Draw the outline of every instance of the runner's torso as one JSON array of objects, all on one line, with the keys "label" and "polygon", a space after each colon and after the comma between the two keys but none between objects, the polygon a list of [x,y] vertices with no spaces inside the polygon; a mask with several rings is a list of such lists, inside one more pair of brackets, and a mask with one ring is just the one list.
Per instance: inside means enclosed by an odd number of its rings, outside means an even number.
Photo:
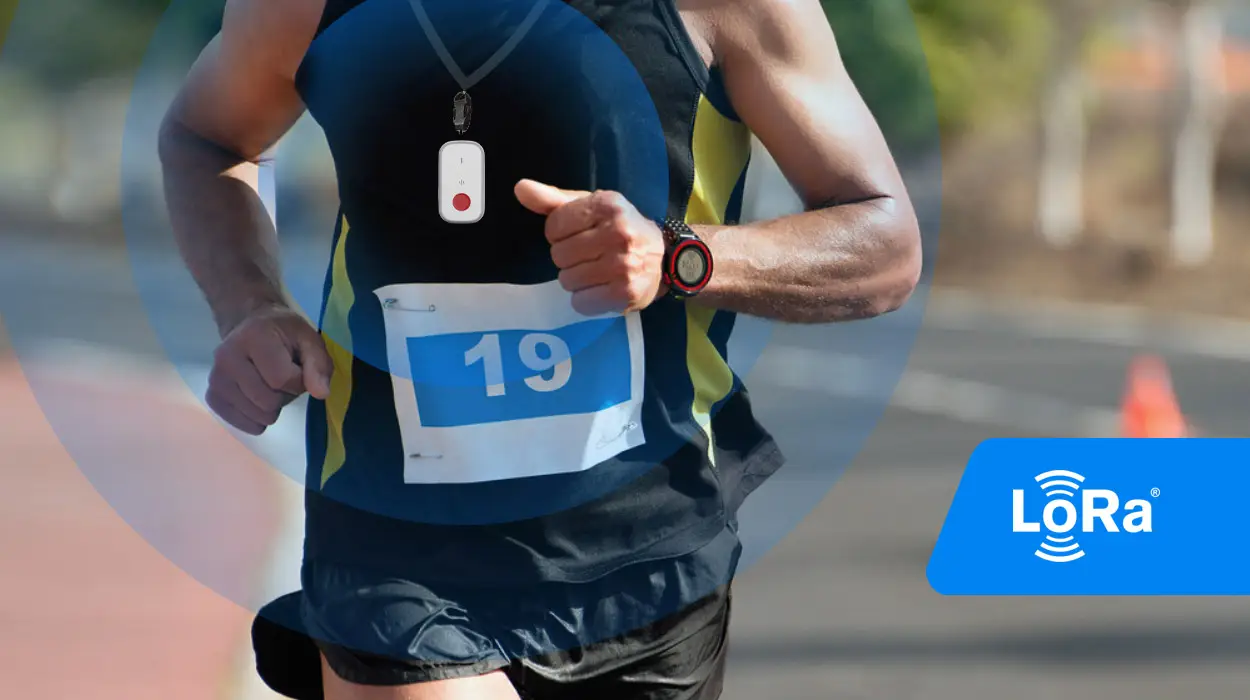
[{"label": "runner's torso", "polygon": [[[715,225],[737,220],[749,150],[749,134],[728,105],[715,70],[709,74],[685,32],[673,0],[551,1],[522,40],[496,68],[468,89],[473,106],[470,132],[460,137],[452,127],[452,102],[461,87],[438,57],[408,0],[328,0],[321,28],[297,76],[299,91],[327,139],[336,166],[341,204],[320,325],[337,367],[329,400],[311,402],[308,417],[308,556],[463,581],[588,580],[635,561],[689,554],[723,533],[748,487],[777,467],[781,455],[753,417],[745,391],[726,362],[735,316],[664,298],[632,317],[591,320],[568,315],[540,217],[521,208],[511,190],[524,177],[574,190],[620,190],[646,215]],[[533,7],[529,0],[424,0],[429,21],[464,74],[471,74],[506,42]],[[448,224],[440,218],[437,202],[439,148],[460,138],[479,142],[486,153],[485,217],[473,225]],[[542,364],[562,351],[571,359],[562,368]],[[493,365],[504,380],[489,382]]]}]

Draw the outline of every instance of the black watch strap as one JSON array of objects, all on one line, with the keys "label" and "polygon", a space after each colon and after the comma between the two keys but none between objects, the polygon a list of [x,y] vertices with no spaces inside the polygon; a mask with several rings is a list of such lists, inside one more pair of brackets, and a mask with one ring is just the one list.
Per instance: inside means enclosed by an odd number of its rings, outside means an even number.
[{"label": "black watch strap", "polygon": [[[663,281],[669,288],[669,295],[679,299],[695,296],[709,283],[712,272],[712,256],[707,246],[695,232],[684,222],[673,218],[666,218],[661,226],[665,239],[666,249],[663,266]],[[688,275],[684,279],[679,271],[686,271]],[[694,271],[693,277],[689,273],[690,269]]]},{"label": "black watch strap", "polygon": [[671,248],[683,237],[697,237],[693,230],[683,221],[671,217],[665,219],[662,223],[661,228],[664,234],[667,247]]}]

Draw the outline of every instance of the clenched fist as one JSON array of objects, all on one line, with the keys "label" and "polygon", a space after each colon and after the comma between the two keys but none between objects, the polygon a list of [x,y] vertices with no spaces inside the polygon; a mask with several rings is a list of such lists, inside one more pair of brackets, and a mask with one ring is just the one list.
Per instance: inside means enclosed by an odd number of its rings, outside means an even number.
[{"label": "clenched fist", "polygon": [[320,334],[301,316],[291,309],[273,308],[252,314],[229,333],[215,352],[206,395],[207,405],[222,419],[245,433],[259,435],[276,422],[283,407],[306,392],[321,400],[328,396],[333,365]]},{"label": "clenched fist", "polygon": [[564,289],[572,293],[574,309],[585,315],[638,311],[648,306],[666,291],[662,283],[662,271],[665,246],[663,235],[658,226],[644,216],[621,194],[609,191],[589,192],[563,190],[530,180],[522,180],[516,185],[515,193],[521,204],[531,211],[546,217],[545,235],[551,246],[552,260],[560,271],[559,280]]}]

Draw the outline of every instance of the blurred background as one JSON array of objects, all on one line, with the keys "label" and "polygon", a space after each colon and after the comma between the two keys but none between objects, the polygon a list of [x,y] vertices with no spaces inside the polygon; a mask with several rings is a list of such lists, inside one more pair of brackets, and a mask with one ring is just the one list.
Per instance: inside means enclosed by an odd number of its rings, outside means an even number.
[{"label": "blurred background", "polygon": [[[1132,360],[1147,353],[1165,360],[1179,409],[1201,435],[1245,436],[1250,378],[1250,78],[1250,2],[1226,0],[825,0],[824,5],[853,76],[887,133],[920,211],[927,244],[925,281],[910,305],[892,316],[831,329],[780,327],[748,378],[761,419],[777,436],[792,463],[745,507],[744,523],[772,519],[770,532],[801,523],[778,547],[767,534],[747,543],[753,566],[738,580],[728,700],[762,697],[911,700],[986,698],[1229,699],[1250,697],[1250,608],[1235,599],[947,599],[934,594],[923,577],[926,562],[968,455],[982,439],[999,436],[1110,436],[1123,434]],[[153,128],[187,67],[220,23],[221,1],[187,2],[141,0],[0,0],[0,165],[0,444],[7,487],[0,489],[0,698],[264,698],[249,668],[247,605],[298,585],[299,485],[281,475],[299,473],[300,403],[264,439],[244,446],[199,405],[214,332],[162,226]],[[333,176],[317,126],[305,119],[284,143],[277,159],[277,213],[287,262],[298,261],[316,287],[334,215]],[[198,493],[136,522],[117,503],[181,479]],[[906,347],[916,340],[905,369],[880,365],[880,347]],[[168,547],[212,552],[202,562],[168,561]],[[186,573],[211,565],[233,589]],[[873,371],[890,379],[888,390],[864,384]],[[823,489],[849,463],[833,491]]]}]

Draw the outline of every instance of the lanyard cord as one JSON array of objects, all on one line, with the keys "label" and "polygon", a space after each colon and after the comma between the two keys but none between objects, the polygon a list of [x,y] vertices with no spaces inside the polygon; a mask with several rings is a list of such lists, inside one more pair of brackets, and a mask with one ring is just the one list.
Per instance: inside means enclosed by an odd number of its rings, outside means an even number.
[{"label": "lanyard cord", "polygon": [[511,38],[482,65],[470,75],[466,76],[449,52],[436,31],[424,9],[422,0],[409,0],[418,21],[436,53],[448,71],[460,86],[461,90],[466,91],[494,70],[516,47],[530,30],[547,4],[548,0],[537,0],[526,17]]}]

